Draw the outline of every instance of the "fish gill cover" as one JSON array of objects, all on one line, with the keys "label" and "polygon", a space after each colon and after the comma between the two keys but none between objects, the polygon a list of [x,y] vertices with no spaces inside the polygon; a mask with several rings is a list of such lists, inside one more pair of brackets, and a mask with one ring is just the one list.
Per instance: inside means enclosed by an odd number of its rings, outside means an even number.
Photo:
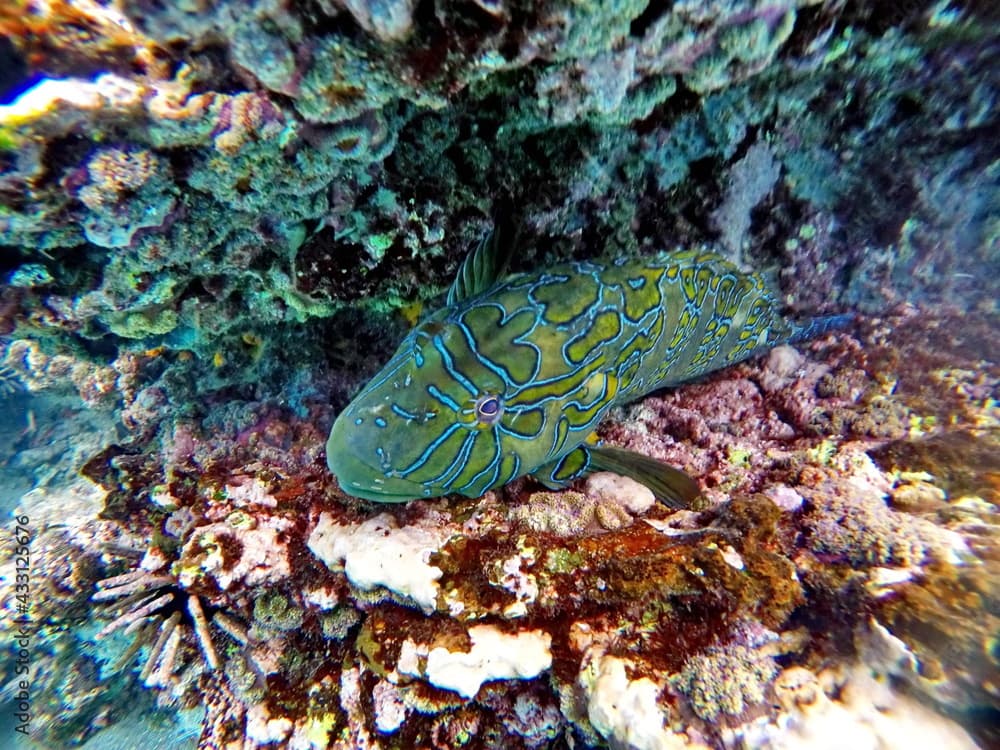
[{"label": "fish gill cover", "polygon": [[[635,748],[996,747],[1000,592],[997,307],[1000,288],[999,19],[990,3],[712,0],[708,2],[444,0],[174,3],[7,0],[0,2],[0,482],[4,511],[1,636],[7,737],[28,747]],[[530,276],[564,264],[656,263],[662,253],[713,253],[760,282],[787,321],[851,314],[853,322],[634,401],[621,399],[599,415],[596,438],[692,476],[701,496],[675,512],[630,478],[595,472],[560,491],[523,478],[475,495],[380,506],[345,494],[328,468],[325,444],[335,419],[414,328],[434,316],[468,253],[490,232],[504,204],[517,231],[509,271]],[[477,418],[490,422],[504,404],[478,400]]]}]

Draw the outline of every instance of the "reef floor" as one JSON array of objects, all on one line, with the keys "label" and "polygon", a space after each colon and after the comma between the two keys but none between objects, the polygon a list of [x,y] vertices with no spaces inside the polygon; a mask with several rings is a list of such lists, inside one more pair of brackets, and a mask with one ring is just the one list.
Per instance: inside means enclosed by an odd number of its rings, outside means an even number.
[{"label": "reef floor", "polygon": [[[1000,451],[998,447],[1000,367],[982,345],[997,329],[996,317],[903,307],[798,348],[789,347],[621,409],[599,431],[604,439],[670,462],[697,477],[705,491],[698,508],[673,512],[629,480],[602,474],[559,494],[524,480],[475,500],[448,499],[382,507],[345,497],[325,468],[323,447],[333,410],[319,398],[295,410],[276,401],[206,403],[204,419],[152,398],[159,369],[156,351],[114,363],[115,387],[132,397],[115,409],[93,406],[53,386],[52,361],[34,350],[7,359],[24,389],[4,395],[10,413],[2,459],[6,485],[22,487],[7,538],[30,537],[31,605],[24,613],[12,587],[5,587],[0,627],[9,642],[25,617],[30,622],[33,736],[39,747],[113,747],[140,709],[183,747],[374,748],[667,748],[997,747],[1000,608]],[[111,376],[92,368],[75,379],[84,394]],[[12,543],[3,547],[2,575],[15,581],[17,556]],[[158,425],[106,439],[130,420]],[[16,683],[8,678],[5,696],[16,702]]]}]

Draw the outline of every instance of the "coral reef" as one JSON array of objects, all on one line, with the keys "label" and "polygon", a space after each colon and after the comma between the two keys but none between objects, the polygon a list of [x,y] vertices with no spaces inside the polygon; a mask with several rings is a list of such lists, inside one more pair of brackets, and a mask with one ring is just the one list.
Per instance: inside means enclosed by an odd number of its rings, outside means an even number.
[{"label": "coral reef", "polygon": [[[177,729],[171,746],[328,748],[807,747],[997,746],[1000,370],[988,346],[997,331],[1000,175],[996,147],[996,24],[982,4],[813,2],[492,1],[100,3],[53,0],[0,7],[0,494],[16,539],[18,518],[30,518],[33,738],[48,748],[114,741],[135,726],[132,706]],[[601,473],[558,493],[524,479],[483,497],[375,507],[344,495],[326,468],[323,446],[334,415],[445,288],[467,249],[502,220],[519,227],[513,268],[708,246],[769,277],[792,313],[859,312],[851,329],[769,354],[615,411],[600,427],[600,438],[684,468],[704,489],[695,507],[673,513],[632,482]],[[0,633],[13,645],[20,615],[15,587],[0,590]],[[0,549],[0,579],[18,581],[14,544]],[[11,674],[19,654],[5,649],[1,661]]]},{"label": "coral reef", "polygon": [[[972,720],[995,704],[994,663],[983,663],[982,649],[995,632],[996,508],[989,500],[968,494],[970,476],[946,445],[969,432],[989,441],[995,414],[996,365],[968,359],[978,328],[952,339],[928,338],[903,312],[886,339],[884,320],[867,321],[854,337],[839,334],[799,351],[786,351],[716,374],[707,382],[648,399],[605,425],[605,436],[702,471],[707,487],[702,509],[672,512],[623,479],[597,474],[567,493],[536,492],[524,482],[476,500],[438,500],[376,510],[344,496],[323,469],[317,403],[302,414],[262,402],[238,412],[220,398],[200,420],[176,415],[171,430],[99,453],[85,468],[91,500],[103,509],[69,516],[59,544],[81,547],[79,555],[40,558],[40,568],[63,588],[43,613],[52,650],[69,650],[60,606],[83,615],[102,678],[121,692],[146,684],[162,707],[204,708],[202,743],[241,737],[264,746],[545,747],[561,736],[584,746],[713,748],[740,742],[756,747],[825,746],[832,721],[867,746],[894,746],[921,731],[971,749],[975,741],[948,716],[964,718],[987,745],[989,734]],[[913,416],[897,436],[815,434],[809,413],[851,411],[887,378],[897,386],[886,398]],[[82,739],[118,715],[77,698],[73,731]],[[929,357],[947,359],[955,368],[932,380],[910,378]],[[56,682],[43,687],[52,699],[84,688]],[[925,416],[949,398],[952,410],[929,426]],[[672,407],[681,399],[699,413],[698,421]],[[51,739],[67,736],[50,723],[38,730]],[[994,454],[969,452],[964,457],[995,462]]]},{"label": "coral reef", "polygon": [[[301,321],[324,321],[346,306],[365,305],[382,314],[433,297],[484,225],[497,191],[514,191],[521,206],[523,264],[538,257],[617,253],[717,240],[748,267],[780,269],[790,301],[812,311],[839,298],[877,312],[901,298],[894,288],[915,285],[918,297],[936,301],[960,296],[978,267],[995,259],[995,162],[974,138],[995,116],[988,99],[989,46],[972,15],[927,11],[908,33],[871,28],[835,3],[730,3],[665,7],[644,2],[544,3],[534,10],[489,3],[427,15],[410,3],[218,4],[198,12],[126,2],[118,9],[52,2],[30,21],[7,19],[29,91],[1,107],[0,243],[10,250],[0,331],[62,342],[134,350],[160,345],[196,355],[176,366],[212,375],[210,385],[258,381],[273,371],[270,357],[247,356],[247,334],[278,350],[293,343],[310,359],[322,358],[314,345],[296,335]],[[67,42],[82,23],[90,36]],[[857,234],[878,221],[878,236]],[[963,66],[946,64],[959,49]],[[889,176],[879,161],[898,164]],[[840,126],[848,105],[854,121]]]},{"label": "coral reef", "polygon": [[721,713],[739,716],[749,706],[763,703],[766,689],[777,673],[777,667],[771,657],[747,646],[737,645],[725,650],[717,651],[712,649],[689,660],[675,682],[675,689],[687,696],[693,710],[700,718],[711,721]]}]

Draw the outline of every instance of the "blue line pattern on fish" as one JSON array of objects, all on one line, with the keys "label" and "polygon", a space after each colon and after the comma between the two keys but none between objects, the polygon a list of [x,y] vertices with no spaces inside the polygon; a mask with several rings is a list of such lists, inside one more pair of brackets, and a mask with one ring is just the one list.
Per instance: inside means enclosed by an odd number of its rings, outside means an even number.
[{"label": "blue line pattern on fish", "polygon": [[465,261],[448,296],[448,305],[428,317],[403,340],[393,357],[337,418],[327,444],[328,464],[346,493],[373,501],[396,502],[454,494],[476,497],[527,473],[553,489],[593,471],[606,470],[633,477],[649,487],[661,501],[682,508],[699,494],[698,484],[681,471],[638,453],[596,444],[594,429],[613,406],[736,363],[773,346],[806,339],[846,324],[851,316],[830,316],[799,325],[779,315],[776,300],[759,275],[744,273],[716,254],[690,251],[605,265],[578,261],[500,280],[505,266],[494,244],[486,240]]}]

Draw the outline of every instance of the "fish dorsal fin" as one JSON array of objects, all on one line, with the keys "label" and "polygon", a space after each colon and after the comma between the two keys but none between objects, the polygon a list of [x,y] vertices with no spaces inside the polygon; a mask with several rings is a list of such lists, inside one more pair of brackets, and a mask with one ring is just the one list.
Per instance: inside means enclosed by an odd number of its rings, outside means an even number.
[{"label": "fish dorsal fin", "polygon": [[684,472],[660,461],[632,451],[609,446],[590,446],[590,471],[607,471],[632,478],[650,489],[659,501],[673,508],[688,508],[701,491],[697,483]]},{"label": "fish dorsal fin", "polygon": [[494,223],[494,227],[465,258],[448,292],[447,305],[451,306],[482,293],[500,281],[506,273],[510,260],[514,243],[513,238],[502,236],[508,233],[500,230],[503,224],[503,216],[498,216]]}]

